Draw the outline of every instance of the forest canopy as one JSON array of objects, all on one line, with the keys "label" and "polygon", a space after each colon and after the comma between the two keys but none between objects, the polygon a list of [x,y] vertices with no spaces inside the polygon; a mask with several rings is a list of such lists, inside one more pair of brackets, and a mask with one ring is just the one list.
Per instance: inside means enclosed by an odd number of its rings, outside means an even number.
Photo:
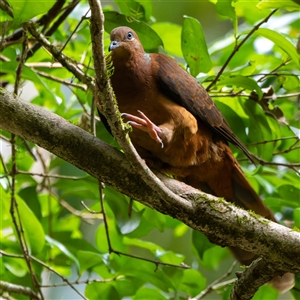
[{"label": "forest canopy", "polygon": [[[233,288],[241,299],[278,299],[279,293],[265,282],[280,270],[297,274],[295,287],[280,299],[300,299],[299,229],[300,225],[300,122],[300,83],[299,1],[179,1],[101,1],[104,19],[90,17],[98,1],[28,1],[1,0],[0,5],[1,12],[0,65],[1,79],[0,102],[0,197],[1,204],[0,294],[3,299],[223,299],[234,298]],[[239,149],[230,145],[248,180],[274,214],[279,224],[269,224],[254,214],[246,212],[220,199],[203,193],[156,172],[149,177],[144,169],[136,164],[123,143],[127,141],[126,130],[113,138],[97,115],[94,77],[98,75],[93,50],[94,37],[104,25],[103,39],[97,41],[107,56],[111,30],[119,26],[128,26],[137,32],[145,51],[163,53],[173,58],[203,85],[236,134],[255,157],[256,166]],[[242,268],[234,260],[226,245],[245,247],[262,257],[250,268]],[[259,269],[265,281],[260,283],[254,275]],[[103,69],[103,80],[109,80],[110,72]],[[109,91],[100,90],[101,97],[109,98]],[[171,192],[161,191],[162,184]],[[260,243],[262,235],[266,243]]]}]

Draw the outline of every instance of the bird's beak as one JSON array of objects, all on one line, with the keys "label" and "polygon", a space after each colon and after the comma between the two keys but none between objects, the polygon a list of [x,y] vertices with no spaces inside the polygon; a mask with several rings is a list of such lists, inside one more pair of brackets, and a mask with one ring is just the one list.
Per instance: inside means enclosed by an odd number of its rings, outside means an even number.
[{"label": "bird's beak", "polygon": [[109,49],[109,51],[111,51],[117,48],[118,46],[119,48],[120,43],[116,41],[112,41],[110,44]]}]

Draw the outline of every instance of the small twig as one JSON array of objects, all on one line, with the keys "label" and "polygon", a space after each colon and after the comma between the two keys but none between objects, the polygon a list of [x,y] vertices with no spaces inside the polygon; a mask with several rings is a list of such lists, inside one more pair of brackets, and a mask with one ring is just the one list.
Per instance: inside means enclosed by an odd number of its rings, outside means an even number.
[{"label": "small twig", "polygon": [[[253,96],[254,95],[243,93],[245,92],[227,92],[229,93],[224,92],[220,93],[221,92],[210,92],[210,96],[213,98],[214,97],[233,97],[242,96],[248,98],[252,98]],[[287,98],[300,96],[300,92],[295,92],[297,93],[293,93],[281,95],[276,95],[276,98]],[[263,96],[262,100],[263,99],[272,99],[275,97],[273,96]]]},{"label": "small twig", "polygon": [[29,23],[24,24],[25,27],[41,45],[47,49],[58,62],[59,62],[77,78],[86,85],[93,90],[94,85],[93,82],[93,78],[85,74],[78,66],[73,63],[69,62],[72,61],[72,60],[60,52],[55,46],[51,45],[49,41],[40,33],[37,31],[33,23],[31,22],[27,22]]},{"label": "small twig", "polygon": [[60,52],[62,52],[68,43],[71,39],[72,37],[75,33],[83,21],[86,20],[86,17],[90,10],[91,9],[88,9],[85,15],[81,17],[81,19],[78,23],[73,31],[70,35],[65,43],[60,50]]},{"label": "small twig", "polygon": [[291,58],[288,58],[287,60],[281,63],[271,71],[270,72],[269,74],[266,74],[262,76],[262,77],[257,80],[257,82],[262,82],[267,76],[268,75],[274,75],[273,71],[274,72],[275,72],[283,66],[287,65],[291,60]]},{"label": "small twig", "polygon": [[68,286],[75,291],[78,295],[82,297],[82,299],[88,300],[85,296],[78,291],[65,277],[61,275],[54,269],[39,259],[33,256],[30,256],[32,260],[36,261],[38,263],[44,267],[45,268],[57,275],[57,276],[61,278],[62,281],[66,283],[67,287]]},{"label": "small twig", "polygon": [[85,222],[89,224],[93,224],[92,220],[90,219],[102,219],[102,218],[99,214],[97,215],[90,213],[92,214],[83,213],[83,212],[76,209],[70,205],[70,204],[63,200],[60,200],[59,202],[61,205],[62,206],[75,216],[80,218],[81,219]]},{"label": "small twig", "polygon": [[29,172],[18,170],[17,170],[16,174],[20,174],[32,176],[36,176],[45,177],[61,179],[74,180],[80,180],[86,178],[84,177],[80,177],[70,176],[55,174],[47,174],[41,173]]},{"label": "small twig", "polygon": [[259,29],[259,28],[262,24],[267,22],[272,15],[278,10],[276,9],[275,9],[264,19],[259,23],[252,28],[252,29],[238,45],[237,40],[236,38],[236,44],[232,52],[225,62],[220,70],[214,79],[208,86],[206,89],[208,92],[212,86],[216,83],[235,54],[248,39],[253,35],[255,31]]},{"label": "small twig", "polygon": [[256,142],[244,144],[247,146],[252,146],[256,145],[269,143],[281,141],[286,140],[292,139],[296,139],[296,142],[300,141],[298,140],[300,139],[296,136],[290,136],[286,137],[283,137],[275,139],[269,140],[267,140]]},{"label": "small twig", "polygon": [[295,150],[300,149],[300,144],[299,146],[291,147],[287,148],[289,149],[278,151],[279,152],[274,152],[273,155],[284,154],[288,153]]},{"label": "small twig", "polygon": [[1,139],[8,143],[10,142],[10,139],[5,136],[1,134],[0,135],[0,139]]},{"label": "small twig", "polygon": [[[62,14],[45,33],[45,36],[51,36],[66,19],[70,13],[71,13],[80,1],[81,0],[74,0],[70,3],[69,3],[67,7],[65,7],[64,11]],[[26,60],[33,56],[34,54],[43,44],[39,43],[40,41],[36,42],[27,53],[27,55]]]},{"label": "small twig", "polygon": [[24,255],[15,254],[13,253],[9,253],[0,249],[0,254],[3,256],[14,258],[20,259],[24,259]]},{"label": "small twig", "polygon": [[0,9],[5,12],[11,17],[13,18],[13,13],[11,8],[6,1],[1,0],[0,3]]},{"label": "small twig", "polygon": [[[250,77],[265,76],[265,77],[270,76],[278,77],[282,76],[291,77],[299,77],[299,75],[291,73],[273,73],[273,71],[270,71],[270,73],[259,73],[247,75],[244,77]],[[282,63],[285,64],[286,64],[286,62]]]},{"label": "small twig", "polygon": [[122,252],[112,249],[112,251],[110,252],[117,254],[117,255],[121,255],[129,257],[140,260],[148,262],[154,264],[156,267],[155,271],[157,271],[157,270],[160,265],[165,266],[173,267],[178,268],[186,269],[190,269],[191,267],[183,263],[179,264],[181,265],[166,263],[162,262],[145,258],[130,254]]},{"label": "small twig", "polygon": [[104,202],[103,192],[103,183],[99,181],[98,182],[99,195],[101,211],[103,215],[103,219],[105,230],[108,247],[108,251],[111,255],[112,252],[114,252],[112,247],[110,238],[108,224],[107,219]]},{"label": "small twig", "polygon": [[[253,155],[258,162],[262,165],[267,165],[280,166],[289,168],[293,170],[298,174],[300,174],[300,171],[296,169],[296,168],[300,167],[300,163],[284,163],[280,162],[268,161],[262,159],[255,155]],[[247,158],[240,158],[242,159],[238,159],[238,161],[247,161]]]},{"label": "small twig", "polygon": [[81,203],[88,212],[92,214],[102,214],[102,211],[97,212],[97,211],[92,210],[83,202],[85,201],[81,201]]},{"label": "small twig", "polygon": [[[106,237],[108,246],[108,250],[109,254],[114,253],[118,255],[121,255],[148,262],[155,264],[156,268],[156,271],[159,266],[160,265],[174,267],[178,268],[189,269],[190,267],[185,264],[178,265],[166,263],[161,262],[145,258],[115,250],[113,248],[111,242],[109,233],[109,229],[105,210],[103,192],[102,194],[102,189],[103,183],[99,182],[98,186],[99,188],[99,194],[101,209],[103,216],[103,220],[105,228]],[[87,210],[91,212],[89,209]]]},{"label": "small twig", "polygon": [[[28,62],[24,64],[27,65],[25,66],[32,68],[48,68],[52,69],[59,68],[64,68],[64,67],[61,63],[57,62]],[[82,66],[78,65],[79,68],[82,68]]]},{"label": "small twig", "polygon": [[262,165],[270,165],[281,166],[289,168],[291,168],[297,172],[299,175],[300,173],[300,171],[296,170],[295,168],[296,168],[300,167],[300,163],[289,163],[273,162],[267,161],[260,158],[256,156],[255,157],[259,162]]},{"label": "small twig", "polygon": [[5,178],[6,178],[9,188],[9,189],[13,188],[11,187],[11,183],[9,179],[9,172],[4,161],[2,154],[0,152],[0,161],[2,166],[5,173],[3,176],[0,176],[0,179]]},{"label": "small twig", "polygon": [[63,80],[57,77],[50,75],[47,73],[41,71],[35,70],[33,68],[34,72],[35,72],[39,75],[50,80],[61,83],[67,86],[70,86],[78,88],[84,91],[87,91],[87,86],[85,85],[78,84],[65,80]]},{"label": "small twig", "polygon": [[91,135],[92,133],[95,137],[96,135],[96,129],[95,114],[96,102],[96,98],[94,94],[92,97],[91,110],[90,117],[91,117],[90,121]]},{"label": "small twig", "polygon": [[16,294],[27,296],[31,298],[29,299],[41,299],[31,288],[20,285],[12,284],[12,283],[0,280],[0,288],[2,291],[6,291],[12,293],[18,293]]},{"label": "small twig", "polygon": [[[119,279],[123,278],[123,276],[118,276],[108,279],[91,279],[81,280],[77,280],[73,282],[71,282],[69,283],[73,285],[78,284],[83,284],[100,283],[106,283],[116,281]],[[59,287],[67,286],[69,284],[63,283],[58,284],[56,283],[52,283],[54,284],[45,285],[41,285],[42,288],[46,288]]]},{"label": "small twig", "polygon": [[[203,290],[200,294],[190,300],[198,300],[203,298],[209,293],[215,289],[219,284],[222,281],[226,278],[231,275],[234,269],[237,264],[237,261],[234,261],[228,271],[219,278],[209,285]],[[236,280],[235,278],[234,281]]]}]

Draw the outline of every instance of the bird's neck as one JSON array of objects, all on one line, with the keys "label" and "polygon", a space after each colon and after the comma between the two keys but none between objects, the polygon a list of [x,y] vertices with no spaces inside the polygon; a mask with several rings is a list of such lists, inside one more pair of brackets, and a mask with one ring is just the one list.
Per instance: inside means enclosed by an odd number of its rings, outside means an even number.
[{"label": "bird's neck", "polygon": [[113,60],[114,70],[113,76],[111,78],[113,86],[119,86],[117,87],[123,86],[119,89],[123,91],[135,90],[139,90],[142,86],[147,87],[147,83],[149,80],[148,75],[151,74],[149,70],[151,67],[151,56],[148,54],[143,52],[138,55],[132,55],[126,59],[120,60]]}]

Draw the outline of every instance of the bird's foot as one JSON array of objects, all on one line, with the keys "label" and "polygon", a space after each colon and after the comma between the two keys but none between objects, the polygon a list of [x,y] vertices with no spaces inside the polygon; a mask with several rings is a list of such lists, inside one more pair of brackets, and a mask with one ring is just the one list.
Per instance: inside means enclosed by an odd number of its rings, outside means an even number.
[{"label": "bird's foot", "polygon": [[153,139],[158,143],[160,143],[162,148],[164,147],[162,140],[159,135],[160,134],[162,133],[162,130],[149,119],[144,113],[139,110],[138,109],[138,113],[142,116],[138,117],[127,113],[122,113],[122,117],[124,117],[128,119],[127,123],[134,127],[139,129],[148,133],[152,139]]}]

